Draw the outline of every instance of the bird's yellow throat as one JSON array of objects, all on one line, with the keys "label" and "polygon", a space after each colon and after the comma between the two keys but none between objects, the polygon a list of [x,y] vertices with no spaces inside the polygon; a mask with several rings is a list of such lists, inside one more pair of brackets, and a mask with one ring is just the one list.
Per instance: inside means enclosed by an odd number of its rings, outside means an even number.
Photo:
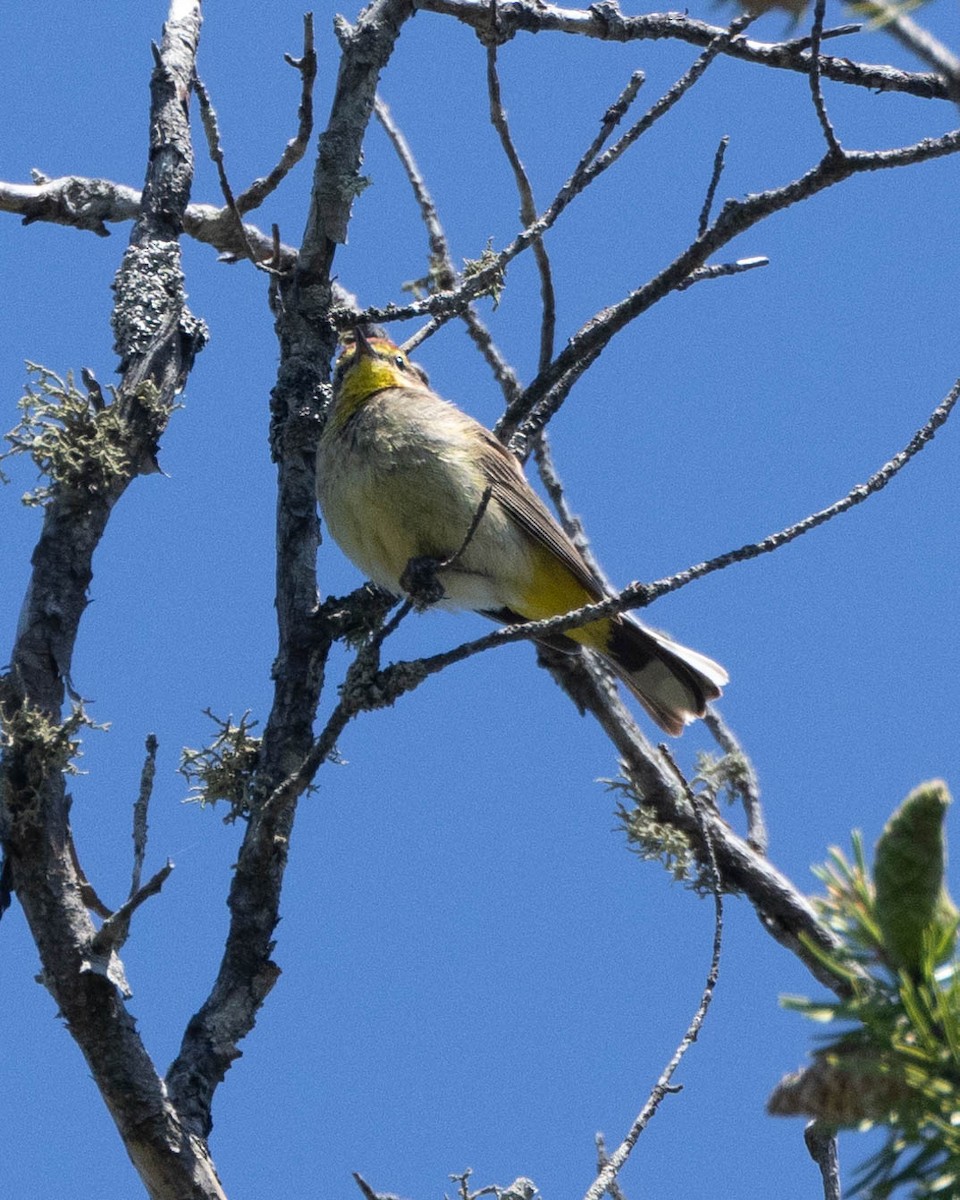
[{"label": "bird's yellow throat", "polygon": [[365,353],[354,347],[345,349],[338,362],[334,382],[334,405],[330,418],[335,427],[342,425],[373,395],[387,388],[410,385],[411,379],[411,367],[405,354],[392,343],[382,339],[370,339],[369,345],[376,353]]}]

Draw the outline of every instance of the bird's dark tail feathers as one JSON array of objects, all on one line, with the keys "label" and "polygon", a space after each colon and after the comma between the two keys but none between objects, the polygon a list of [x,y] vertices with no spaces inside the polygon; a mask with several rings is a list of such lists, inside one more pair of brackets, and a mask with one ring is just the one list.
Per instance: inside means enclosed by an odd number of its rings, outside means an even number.
[{"label": "bird's dark tail feathers", "polygon": [[729,677],[723,667],[708,657],[673,641],[661,633],[648,629],[626,615],[612,619],[608,643],[602,654],[615,673],[625,684],[657,724],[673,737],[681,734],[686,724],[704,715],[707,703],[719,697]]}]

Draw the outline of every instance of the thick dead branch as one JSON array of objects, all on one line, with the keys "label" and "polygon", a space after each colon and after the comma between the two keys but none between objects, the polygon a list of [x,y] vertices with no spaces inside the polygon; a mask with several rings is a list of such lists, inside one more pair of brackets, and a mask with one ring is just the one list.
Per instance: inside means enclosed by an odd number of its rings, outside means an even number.
[{"label": "thick dead branch", "polygon": [[223,1194],[204,1142],[189,1135],[168,1097],[121,998],[122,965],[97,967],[97,942],[70,851],[62,760],[48,749],[55,744],[76,638],[92,573],[91,560],[115,503],[138,473],[152,469],[159,439],[204,333],[185,307],[178,242],[192,175],[187,103],[200,27],[199,2],[174,0],[152,76],[149,163],[141,207],[116,282],[115,333],[124,375],[115,403],[123,446],[122,466],[94,492],[72,483],[54,481],[33,563],[32,577],[2,694],[9,746],[4,758],[2,832],[15,888],[40,953],[44,979],[84,1056],[150,1196],[222,1200]]},{"label": "thick dead branch", "polygon": [[880,0],[859,0],[858,10],[870,16],[878,26],[946,80],[951,87],[956,100],[960,94],[960,59],[927,29],[917,24],[904,10],[904,6]]},{"label": "thick dead branch", "polygon": [[[138,217],[142,198],[139,190],[106,180],[72,176],[53,179],[35,173],[35,183],[28,185],[0,182],[0,211],[21,215],[25,225],[38,222],[55,223],[109,237],[108,224],[132,222]],[[242,238],[230,209],[203,204],[189,204],[183,214],[184,232],[195,240],[214,247],[226,261],[235,261],[247,257],[248,246],[259,259],[272,260],[275,251],[272,237],[251,224],[244,222]],[[296,261],[296,250],[282,245],[279,259],[281,269],[290,269]]]},{"label": "thick dead branch", "polygon": [[[497,6],[497,30],[492,27],[491,9],[487,0],[417,0],[416,8],[457,18],[478,31],[484,39],[506,40],[521,32],[553,31],[619,42],[671,39],[705,47],[724,31],[720,28],[675,12],[625,16],[613,2],[597,3],[585,11],[525,0],[502,0]],[[858,63],[846,58],[824,57],[819,65],[823,78],[873,91],[901,92],[927,99],[952,100],[954,84],[935,72],[907,72],[883,65]],[[806,37],[780,43],[763,43],[741,38],[724,46],[723,54],[763,66],[809,74],[810,39]],[[859,26],[848,25],[836,30],[824,30],[824,38],[842,36],[858,30]]]},{"label": "thick dead branch", "polygon": [[300,252],[299,269],[302,283],[309,281],[324,281],[328,278],[336,246],[344,242],[353,201],[367,183],[359,174],[362,140],[372,111],[380,72],[388,60],[402,25],[414,12],[412,0],[375,0],[364,12],[354,28],[340,18],[338,30],[343,51],[335,94],[327,127],[321,136],[306,230]]}]

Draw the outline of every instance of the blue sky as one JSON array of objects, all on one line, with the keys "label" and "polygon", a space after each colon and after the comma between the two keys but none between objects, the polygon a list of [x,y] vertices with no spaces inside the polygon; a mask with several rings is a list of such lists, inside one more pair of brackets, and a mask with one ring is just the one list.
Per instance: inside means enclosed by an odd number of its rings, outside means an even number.
[{"label": "blue sky", "polygon": [[[411,1199],[449,1192],[448,1173],[473,1167],[477,1186],[529,1175],[548,1199],[581,1195],[593,1175],[593,1132],[618,1142],[686,1027],[708,966],[713,910],[626,852],[603,780],[618,770],[609,745],[536,668],[530,647],[511,646],[452,669],[388,711],[355,722],[299,809],[275,957],[284,972],[217,1098],[212,1149],[231,1200],[274,1194],[355,1196],[350,1171]],[[569,496],[613,580],[652,579],[771,532],[840,497],[900,449],[960,374],[957,340],[956,160],[856,179],[743,235],[729,256],[768,255],[770,267],[672,296],[614,341],[550,427]],[[226,922],[225,894],[240,831],[184,800],[178,749],[210,739],[205,710],[266,718],[273,651],[273,472],[267,445],[268,396],[278,356],[262,276],[188,243],[184,253],[191,304],[213,333],[162,445],[163,475],[139,479],[115,514],[99,551],[73,679],[109,732],[88,735],[72,813],[81,859],[102,896],[118,904],[130,879],[130,814],[148,731],[161,740],[148,866],[177,863],[162,895],[139,913],[125,956],[139,1028],[162,1070],[212,979]],[[871,846],[890,811],[916,782],[937,775],[960,787],[957,699],[960,427],[948,426],[880,497],[772,556],[722,572],[661,601],[646,617],[726,664],[732,676],[722,710],[752,756],[763,788],[774,864],[811,891],[810,867],[860,827]],[[783,184],[819,158],[823,143],[802,77],[719,61],[684,102],[562,219],[548,241],[557,279],[559,340],[673,258],[693,235],[718,138],[732,137],[718,200]],[[746,902],[729,900],[722,976],[707,1026],[622,1179],[627,1193],[801,1200],[819,1193],[798,1122],[767,1119],[762,1105],[781,1074],[802,1063],[812,1028],[777,1007],[777,995],[816,990],[805,971],[764,933]],[[113,2],[93,22],[88,5],[18,5],[2,18],[0,178],[27,182],[29,168],[142,182],[151,39],[159,39],[164,5]],[[10,1195],[126,1200],[140,1187],[77,1051],[40,986],[36,954],[16,907],[0,927],[5,959],[0,1082],[6,1101],[0,1148]],[[517,198],[486,118],[483,51],[470,31],[424,12],[406,26],[381,88],[430,182],[458,260],[505,244],[517,229]],[[14,425],[26,359],[111,380],[110,283],[128,231],[107,238],[0,220],[0,254],[8,290],[0,346],[4,430]],[[696,51],[670,42],[615,45],[545,35],[518,38],[501,50],[503,97],[542,207],[552,198],[633,69],[647,71],[638,113],[688,66]],[[209,2],[199,67],[218,109],[234,188],[267,171],[294,130],[299,81],[281,55],[299,50],[301,5]],[[380,129],[371,128],[364,169],[373,182],[360,198],[337,275],[367,303],[401,298],[400,283],[424,274],[425,239],[404,178]],[[862,149],[903,144],[956,125],[951,105],[827,86],[826,97],[843,143]],[[491,425],[501,400],[467,338],[451,324],[418,352],[436,388]],[[21,466],[3,494],[1,622],[9,646],[40,517],[16,502],[34,480]],[[490,327],[524,379],[532,377],[537,348],[537,285],[531,262],[517,261]],[[393,648],[398,657],[439,650],[482,630],[480,619],[432,613],[406,623]],[[304,163],[258,218],[294,244],[303,228],[311,167]],[[331,6],[318,6],[318,121],[328,109],[337,65]],[[837,54],[916,66],[882,33],[835,42]],[[317,565],[322,590],[338,593],[358,583],[356,571],[327,543]],[[918,14],[956,48],[960,22],[945,3]],[[194,199],[217,203],[216,178],[200,146]],[[675,749],[686,768],[709,739],[693,727]],[[753,27],[758,39],[785,37],[786,18],[773,14]],[[868,1145],[846,1134],[840,1148],[848,1172]],[[703,4],[690,13],[717,21],[722,10]]]}]

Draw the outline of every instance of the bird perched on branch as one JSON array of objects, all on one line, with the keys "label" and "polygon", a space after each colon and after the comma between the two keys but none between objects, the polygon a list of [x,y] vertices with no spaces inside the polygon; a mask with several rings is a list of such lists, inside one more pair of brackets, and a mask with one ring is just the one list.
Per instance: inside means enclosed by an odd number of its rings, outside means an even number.
[{"label": "bird perched on branch", "polygon": [[[318,498],[328,529],[346,555],[372,580],[393,593],[478,612],[499,622],[535,621],[565,613],[603,599],[606,593],[583,557],[534,492],[516,459],[487,429],[432,391],[425,372],[391,341],[358,328],[336,363],[333,400],[318,448]],[[571,651],[575,642],[598,653],[664,731],[678,736],[687,722],[704,715],[706,703],[718,697],[729,676],[717,662],[643,626],[626,614],[614,615],[546,639]]]}]

